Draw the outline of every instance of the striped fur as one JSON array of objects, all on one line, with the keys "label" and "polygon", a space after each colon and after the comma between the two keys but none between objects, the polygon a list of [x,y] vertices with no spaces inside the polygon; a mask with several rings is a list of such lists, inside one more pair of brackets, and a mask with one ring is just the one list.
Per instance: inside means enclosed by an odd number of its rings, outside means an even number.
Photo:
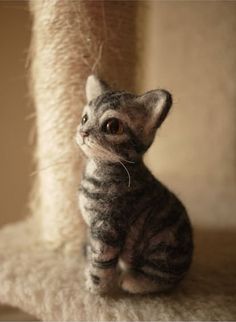
[{"label": "striped fur", "polygon": [[[118,281],[121,288],[131,293],[141,293],[160,292],[170,289],[183,279],[191,264],[193,246],[191,226],[185,208],[175,195],[153,176],[143,163],[143,155],[150,145],[155,135],[155,131],[167,114],[170,107],[170,99],[162,100],[162,111],[160,107],[160,101],[154,102],[159,93],[154,91],[151,101],[159,110],[154,112],[155,106],[150,106],[150,97],[145,98],[122,92],[111,92],[106,85],[106,92],[93,99],[84,109],[88,120],[78,128],[77,141],[88,158],[79,189],[79,205],[84,219],[88,226],[88,241],[86,252],[88,263],[86,270],[86,285],[89,290],[101,293],[108,292]],[[103,125],[99,123],[108,110],[110,115],[119,111],[123,116],[122,122],[123,132],[118,135],[109,135],[101,131]],[[81,130],[86,132],[86,138],[80,135]],[[149,128],[145,127],[147,123],[151,124]],[[95,83],[100,81],[95,78]]]}]

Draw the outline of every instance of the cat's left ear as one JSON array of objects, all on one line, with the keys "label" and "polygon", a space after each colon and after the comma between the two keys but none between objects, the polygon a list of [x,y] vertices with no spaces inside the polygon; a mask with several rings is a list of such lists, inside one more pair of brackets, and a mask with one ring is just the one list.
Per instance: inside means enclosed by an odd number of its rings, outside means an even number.
[{"label": "cat's left ear", "polygon": [[89,75],[91,76],[88,76],[86,84],[86,94],[87,102],[88,102],[96,98],[105,92],[110,90],[109,86],[103,81],[98,78],[98,77],[94,75]]},{"label": "cat's left ear", "polygon": [[157,90],[153,90],[148,92],[144,94],[138,98],[139,102],[143,105],[146,110],[148,116],[147,125],[148,129],[157,129],[162,123],[165,119],[172,105],[172,98],[171,94],[167,91],[165,90],[159,89]]}]

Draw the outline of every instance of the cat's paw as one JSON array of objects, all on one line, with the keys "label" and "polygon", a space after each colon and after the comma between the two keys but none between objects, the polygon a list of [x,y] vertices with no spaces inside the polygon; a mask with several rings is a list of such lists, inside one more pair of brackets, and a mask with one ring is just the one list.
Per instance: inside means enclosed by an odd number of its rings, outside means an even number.
[{"label": "cat's paw", "polygon": [[131,293],[137,293],[137,284],[138,284],[136,279],[134,278],[133,274],[129,273],[125,273],[121,275],[119,282],[119,287],[124,291]]},{"label": "cat's paw", "polygon": [[153,282],[153,280],[149,278],[149,277],[134,271],[131,271],[124,273],[121,278],[119,283],[120,287],[122,290],[132,294],[141,294],[156,293],[167,290],[171,286],[161,286],[157,283]]},{"label": "cat's paw", "polygon": [[113,293],[113,292],[117,287],[117,279],[115,274],[104,276],[100,275],[98,276],[95,272],[91,272],[88,268],[85,273],[85,286],[88,291],[94,294],[104,294]]},{"label": "cat's paw", "polygon": [[96,294],[100,294],[101,292],[100,286],[95,284],[94,281],[95,280],[97,280],[97,277],[93,277],[95,278],[87,278],[85,282],[85,284],[86,290],[90,292],[91,293]]},{"label": "cat's paw", "polygon": [[99,286],[98,281],[98,277],[94,275],[93,276],[91,279],[87,279],[85,284],[86,288],[90,293],[102,295],[112,292],[111,291],[110,285],[102,283]]},{"label": "cat's paw", "polygon": [[107,281],[102,280],[100,276],[99,276],[94,273],[92,273],[88,270],[85,275],[86,279],[85,280],[85,286],[88,291],[94,294],[104,294],[108,292],[109,291],[109,287],[108,283],[105,282]]}]

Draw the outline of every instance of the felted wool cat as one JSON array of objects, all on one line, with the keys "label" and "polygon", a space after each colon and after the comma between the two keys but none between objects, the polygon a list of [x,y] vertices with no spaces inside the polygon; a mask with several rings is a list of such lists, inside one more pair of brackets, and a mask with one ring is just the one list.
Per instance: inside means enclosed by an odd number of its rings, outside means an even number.
[{"label": "felted wool cat", "polygon": [[87,159],[79,191],[79,206],[83,217],[88,227],[86,281],[86,286],[92,293],[108,293],[117,282],[122,289],[131,293],[146,293],[166,291],[172,288],[183,279],[191,264],[193,246],[191,225],[184,207],[177,197],[152,175],[143,162],[143,156],[152,143],[157,130],[166,117],[172,104],[171,94],[164,90],[153,90],[139,96],[122,91],[112,91],[106,83],[92,75],[87,78],[86,88],[87,104],[84,109],[81,122],[77,130],[76,140]]}]

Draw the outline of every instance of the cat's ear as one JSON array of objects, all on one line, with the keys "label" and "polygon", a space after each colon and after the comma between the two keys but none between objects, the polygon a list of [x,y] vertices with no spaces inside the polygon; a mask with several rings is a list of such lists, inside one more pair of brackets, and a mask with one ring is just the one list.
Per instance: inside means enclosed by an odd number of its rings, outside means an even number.
[{"label": "cat's ear", "polygon": [[86,84],[86,97],[88,102],[96,98],[105,92],[110,90],[109,86],[103,81],[98,78],[94,75],[89,75],[91,76],[88,76]]},{"label": "cat's ear", "polygon": [[165,90],[159,89],[157,90],[152,90],[138,97],[139,102],[143,105],[146,110],[147,114],[147,130],[150,129],[157,129],[162,123],[165,119],[171,107],[172,103],[172,97],[170,93]]}]

